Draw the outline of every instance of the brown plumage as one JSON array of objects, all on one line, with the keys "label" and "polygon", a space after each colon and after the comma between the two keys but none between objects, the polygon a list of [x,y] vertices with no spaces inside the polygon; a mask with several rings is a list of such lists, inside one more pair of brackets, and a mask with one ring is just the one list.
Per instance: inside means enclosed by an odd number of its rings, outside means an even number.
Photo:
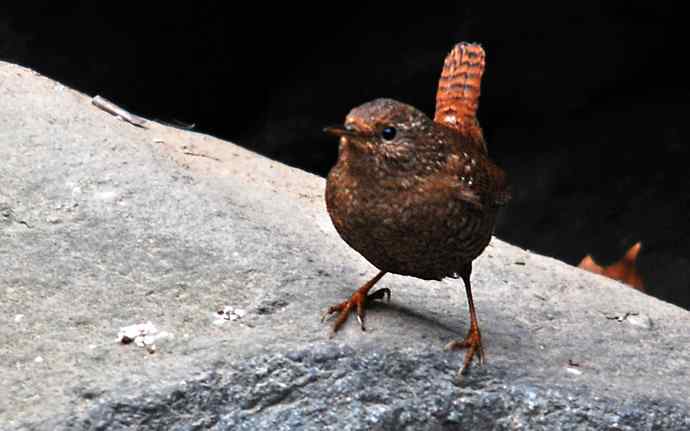
[{"label": "brown plumage", "polygon": [[339,160],[328,175],[326,190],[327,208],[336,229],[346,242],[380,270],[379,274],[356,291],[350,299],[330,308],[326,314],[339,313],[334,326],[334,333],[346,321],[351,311],[356,310],[361,323],[367,299],[380,298],[391,292],[385,288],[369,295],[369,290],[385,273],[390,272],[430,280],[440,280],[447,277],[463,278],[470,308],[471,326],[466,339],[449,344],[451,348],[468,347],[462,372],[467,369],[475,352],[482,359],[481,339],[471,294],[470,279],[472,261],[481,254],[491,239],[497,212],[510,198],[505,175],[488,157],[484,140],[476,116],[480,82],[484,66],[484,52],[479,45],[461,43],[456,46],[446,58],[438,90],[436,115],[434,121],[412,106],[390,99],[377,99],[353,109],[346,118],[344,127],[327,127],[326,132],[340,136]]}]

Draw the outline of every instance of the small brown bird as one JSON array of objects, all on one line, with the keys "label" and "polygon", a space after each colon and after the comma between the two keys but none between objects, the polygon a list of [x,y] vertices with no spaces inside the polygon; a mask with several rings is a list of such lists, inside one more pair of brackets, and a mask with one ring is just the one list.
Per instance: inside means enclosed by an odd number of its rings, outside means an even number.
[{"label": "small brown bird", "polygon": [[467,338],[449,343],[448,348],[467,348],[462,373],[467,370],[475,354],[484,362],[481,337],[471,292],[470,277],[473,260],[481,254],[491,239],[497,212],[510,198],[505,173],[488,158],[486,146],[476,115],[485,60],[484,50],[477,44],[459,43],[447,56],[440,79],[434,121],[412,106],[390,99],[377,99],[355,108],[347,115],[344,126],[329,127],[324,131],[340,137],[339,156],[327,179],[326,201],[329,214],[340,236],[379,270],[378,274],[355,292],[350,299],[329,308],[324,316],[338,313],[333,329],[335,333],[347,319],[351,311],[356,311],[363,331],[365,308],[369,300],[390,297],[390,289],[381,289],[369,295],[371,288],[388,272],[430,280],[440,280],[447,277],[462,278],[466,287],[471,321]]}]

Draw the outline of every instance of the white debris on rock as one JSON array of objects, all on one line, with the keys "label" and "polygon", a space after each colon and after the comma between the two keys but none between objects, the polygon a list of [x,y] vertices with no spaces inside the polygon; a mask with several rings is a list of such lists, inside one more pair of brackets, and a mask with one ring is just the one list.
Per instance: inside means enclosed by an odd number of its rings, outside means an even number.
[{"label": "white debris on rock", "polygon": [[652,329],[653,325],[652,319],[648,316],[644,314],[640,313],[631,314],[627,317],[626,321],[630,324],[637,327],[644,329]]},{"label": "white debris on rock", "polygon": [[157,349],[156,342],[163,339],[173,338],[173,334],[165,331],[159,331],[150,321],[146,323],[136,324],[121,328],[118,333],[118,341],[123,344],[128,344],[133,343],[139,347],[146,348],[150,353],[154,353]]},{"label": "white debris on rock", "polygon": [[610,320],[615,320],[619,322],[625,322],[637,327],[644,329],[651,329],[653,326],[653,321],[648,315],[636,312],[626,312],[624,313],[609,313],[605,314],[606,318]]},{"label": "white debris on rock", "polygon": [[223,309],[219,310],[215,314],[215,318],[213,324],[217,325],[221,325],[228,321],[233,321],[238,320],[245,316],[247,313],[245,310],[229,306],[225,306]]},{"label": "white debris on rock", "polygon": [[565,368],[567,373],[578,376],[583,374],[583,372],[576,368],[572,367],[567,367]]}]

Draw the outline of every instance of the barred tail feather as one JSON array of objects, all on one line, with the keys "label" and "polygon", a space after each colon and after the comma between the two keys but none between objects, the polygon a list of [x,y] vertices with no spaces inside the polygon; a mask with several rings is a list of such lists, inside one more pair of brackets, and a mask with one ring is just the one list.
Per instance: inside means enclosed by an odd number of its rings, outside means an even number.
[{"label": "barred tail feather", "polygon": [[480,93],[480,86],[485,67],[485,53],[480,45],[462,42],[456,45],[446,58],[439,83],[436,100],[436,108],[434,120],[467,135],[479,138],[483,144],[480,127],[476,118]]}]

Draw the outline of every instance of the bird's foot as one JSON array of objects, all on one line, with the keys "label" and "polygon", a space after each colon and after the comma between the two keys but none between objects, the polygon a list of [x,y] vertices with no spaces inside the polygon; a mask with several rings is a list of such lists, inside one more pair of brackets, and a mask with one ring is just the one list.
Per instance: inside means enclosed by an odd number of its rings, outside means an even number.
[{"label": "bird's foot", "polygon": [[391,289],[383,288],[378,290],[371,294],[367,295],[370,286],[365,285],[354,293],[350,299],[336,305],[330,307],[322,316],[322,321],[334,313],[338,313],[336,320],[333,327],[332,337],[348,319],[350,312],[355,311],[362,330],[366,330],[364,325],[365,309],[368,303],[373,300],[380,300],[387,296],[387,300],[390,301]]},{"label": "bird's foot", "polygon": [[455,340],[446,345],[446,350],[456,350],[466,348],[467,350],[465,356],[463,367],[459,371],[459,375],[465,375],[471,363],[474,356],[477,355],[479,360],[479,364],[483,366],[485,357],[481,341],[481,335],[478,326],[472,325],[465,340]]}]

